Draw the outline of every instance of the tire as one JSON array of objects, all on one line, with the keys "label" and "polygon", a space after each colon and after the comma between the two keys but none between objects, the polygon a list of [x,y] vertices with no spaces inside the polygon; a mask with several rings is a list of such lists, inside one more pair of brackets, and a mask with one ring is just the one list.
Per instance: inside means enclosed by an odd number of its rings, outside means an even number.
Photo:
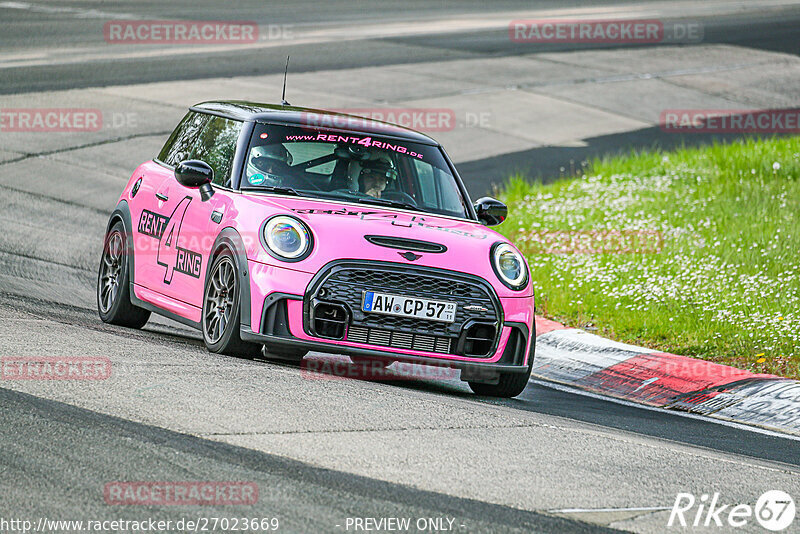
[{"label": "tire", "polygon": [[255,357],[261,354],[262,345],[242,341],[240,334],[240,281],[235,259],[229,250],[225,249],[214,260],[209,270],[204,290],[201,326],[204,341],[207,348],[210,352],[234,356]]},{"label": "tire", "polygon": [[265,358],[289,362],[298,363],[308,354],[308,351],[303,349],[271,349],[266,346],[263,355]]},{"label": "tire", "polygon": [[127,240],[123,223],[118,221],[111,228],[105,236],[98,276],[96,292],[98,313],[103,322],[116,325],[139,329],[146,324],[150,316],[150,311],[143,309],[132,304],[130,297],[130,279],[128,254],[133,252],[127,247]]},{"label": "tire", "polygon": [[505,398],[512,398],[517,396],[523,392],[527,385],[532,371],[533,363],[533,353],[530,354],[531,361],[526,372],[520,373],[500,373],[498,384],[490,384],[468,381],[469,386],[476,395],[485,396]]}]

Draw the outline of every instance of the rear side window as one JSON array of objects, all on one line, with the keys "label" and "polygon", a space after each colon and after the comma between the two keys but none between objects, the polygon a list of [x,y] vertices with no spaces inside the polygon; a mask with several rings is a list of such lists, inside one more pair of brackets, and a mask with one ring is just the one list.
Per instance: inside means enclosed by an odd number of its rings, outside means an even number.
[{"label": "rear side window", "polygon": [[330,176],[334,171],[336,160],[332,155],[334,152],[334,146],[324,143],[285,143],[284,145],[292,157],[292,165],[308,164],[309,161],[320,159],[319,165],[311,163],[309,167],[303,166],[307,172]]},{"label": "rear side window", "polygon": [[242,128],[242,122],[218,117],[211,117],[207,122],[196,143],[189,159],[201,160],[211,166],[214,171],[213,183],[217,185],[229,186],[232,163],[239,135]]},{"label": "rear side window", "polygon": [[175,166],[186,159],[190,159],[190,155],[198,139],[200,134],[210,117],[209,115],[193,112],[189,112],[179,124],[173,132],[167,142],[162,149],[158,157],[161,162],[171,166]]}]

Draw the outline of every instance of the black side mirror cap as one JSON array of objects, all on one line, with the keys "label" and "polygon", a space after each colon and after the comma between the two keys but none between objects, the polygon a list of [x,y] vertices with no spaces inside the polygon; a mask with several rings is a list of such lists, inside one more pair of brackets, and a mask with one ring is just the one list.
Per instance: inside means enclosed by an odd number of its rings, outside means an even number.
[{"label": "black side mirror cap", "polygon": [[213,169],[206,163],[200,160],[186,160],[177,165],[174,172],[176,180],[183,186],[191,188],[198,188],[201,196],[201,201],[207,201],[213,196],[214,191],[211,185],[214,173]]},{"label": "black side mirror cap", "polygon": [[486,226],[493,226],[501,224],[507,217],[508,208],[505,204],[496,199],[489,197],[484,197],[477,200],[474,205],[474,208],[479,220]]}]

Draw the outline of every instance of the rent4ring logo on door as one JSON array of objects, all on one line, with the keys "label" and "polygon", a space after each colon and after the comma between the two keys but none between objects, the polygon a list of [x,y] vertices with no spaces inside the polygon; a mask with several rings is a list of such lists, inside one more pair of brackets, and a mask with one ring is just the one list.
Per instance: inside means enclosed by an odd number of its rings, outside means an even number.
[{"label": "rent4ring logo on door", "polygon": [[170,284],[175,271],[198,279],[200,275],[202,259],[200,253],[178,246],[181,228],[186,211],[193,198],[187,196],[183,198],[169,217],[146,210],[142,211],[139,221],[138,228],[139,233],[153,238],[158,239],[157,258],[157,263],[165,268],[164,283]]}]

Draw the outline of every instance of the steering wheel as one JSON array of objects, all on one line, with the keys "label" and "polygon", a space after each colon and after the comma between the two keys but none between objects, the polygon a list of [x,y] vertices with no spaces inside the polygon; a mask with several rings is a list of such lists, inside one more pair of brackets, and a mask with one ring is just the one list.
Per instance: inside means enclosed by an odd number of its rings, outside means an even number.
[{"label": "steering wheel", "polygon": [[416,207],[417,203],[415,199],[410,195],[404,192],[400,191],[383,191],[380,197],[390,200],[402,202]]},{"label": "steering wheel", "polygon": [[353,190],[346,188],[338,188],[327,191],[330,193],[342,193],[354,196],[367,198],[369,196],[357,190]]},{"label": "steering wheel", "polygon": [[317,190],[322,190],[319,186],[315,184],[309,179],[301,174],[286,163],[269,159],[265,157],[255,157],[250,159],[250,163],[260,171],[267,173],[267,169],[271,168],[273,172],[269,174],[280,177],[280,186],[296,187],[301,185],[308,189]]}]

